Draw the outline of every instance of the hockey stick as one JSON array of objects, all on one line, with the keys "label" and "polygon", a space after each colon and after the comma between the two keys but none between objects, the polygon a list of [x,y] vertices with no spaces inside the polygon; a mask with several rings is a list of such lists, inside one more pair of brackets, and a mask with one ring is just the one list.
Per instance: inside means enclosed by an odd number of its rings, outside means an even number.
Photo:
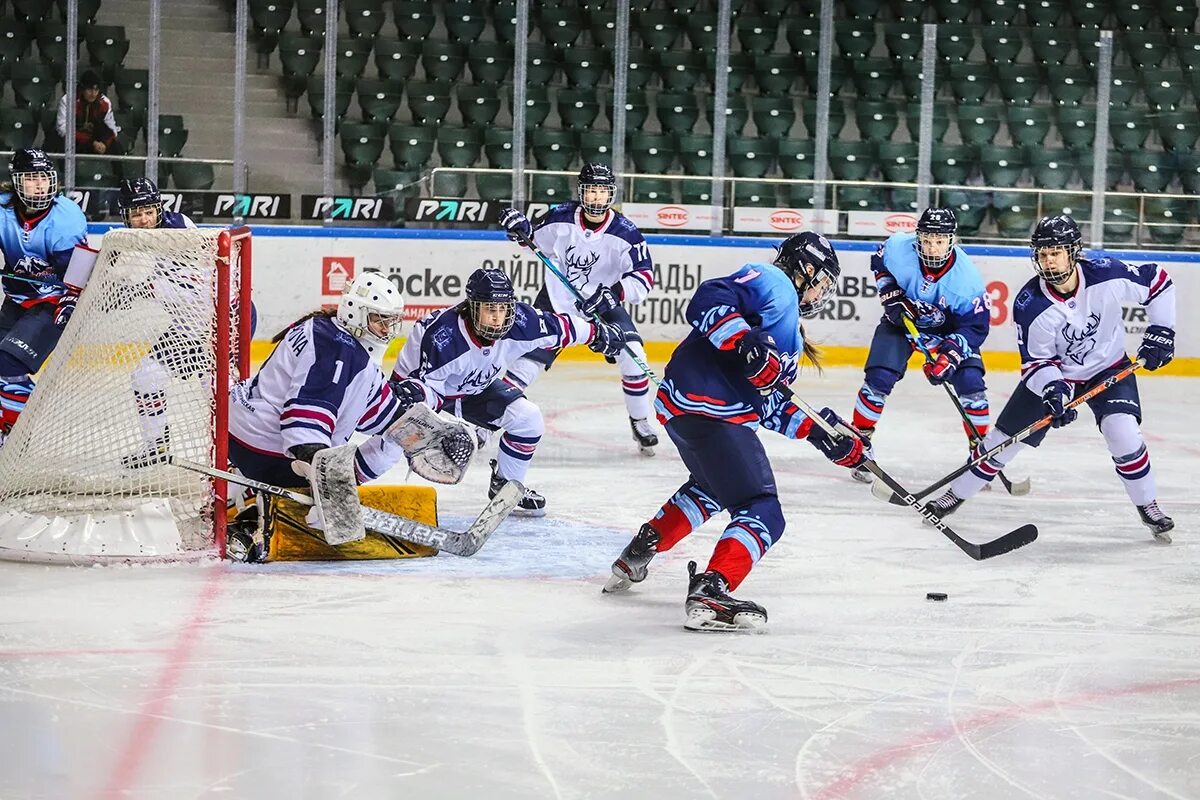
[{"label": "hockey stick", "polygon": [[[987,451],[974,458],[916,494],[917,499],[924,498],[947,485],[976,466],[1023,440],[1033,433],[1046,427],[1052,423],[1053,417],[1047,415],[1029,425],[1019,432],[1000,442]],[[1072,409],[1097,396],[1115,384],[1123,380],[1145,364],[1140,360],[1136,360],[1127,367],[1109,377],[1066,405],[1066,409]],[[895,505],[904,505],[909,504],[894,489],[872,483],[872,492],[876,497]]]},{"label": "hockey stick", "polygon": [[[993,558],[1029,544],[1037,539],[1038,532],[1036,526],[1029,524],[1023,525],[993,540],[978,544],[963,539],[935,513],[921,503],[919,499],[907,491],[874,461],[869,459],[863,465],[891,490],[901,501],[919,513],[929,523],[973,559],[978,561]],[[800,408],[811,420],[828,434],[836,438],[854,434],[849,431],[840,431],[829,423],[787,386],[781,386],[780,391]]]},{"label": "hockey stick", "polygon": [[[968,438],[972,450],[981,440],[978,430],[962,406],[956,391],[949,382],[943,382],[942,386],[953,401],[956,409],[969,433]],[[905,309],[902,314],[902,319],[914,344],[919,348],[928,364],[934,363],[933,355],[924,342],[909,311]],[[1025,478],[1013,483],[1002,471],[997,474],[1009,495],[1020,496],[1028,494],[1031,488],[1030,478]]]},{"label": "hockey stick", "polygon": [[[453,555],[468,557],[478,552],[491,535],[524,495],[524,488],[519,482],[510,480],[489,502],[467,530],[461,532],[437,526],[432,526],[373,508],[363,507],[363,517],[368,529],[386,538],[398,538],[414,544],[428,546]],[[178,467],[247,487],[309,506],[314,504],[313,498],[298,492],[258,481],[230,472],[215,469],[174,456],[168,456],[168,462]]]},{"label": "hockey stick", "polygon": [[[580,303],[586,300],[569,279],[553,262],[530,237],[521,236],[521,243],[530,249],[561,282]],[[636,354],[628,342],[624,342],[623,347],[634,362],[656,386],[661,385],[661,381],[645,362]],[[593,323],[600,324],[606,324],[598,314],[590,314]]]},{"label": "hockey stick", "polygon": [[50,281],[18,275],[12,273],[2,272],[0,275],[0,279],[7,279],[20,281],[38,286],[64,289],[69,288],[66,284],[60,281]]}]

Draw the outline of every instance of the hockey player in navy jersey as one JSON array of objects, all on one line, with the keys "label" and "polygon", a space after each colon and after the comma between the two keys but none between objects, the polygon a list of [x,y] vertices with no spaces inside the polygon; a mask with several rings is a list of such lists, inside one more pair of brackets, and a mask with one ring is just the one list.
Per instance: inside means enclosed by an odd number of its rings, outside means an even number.
[{"label": "hockey player in navy jersey", "polygon": [[196,227],[192,220],[182,213],[170,211],[165,208],[159,189],[154,182],[146,178],[122,181],[118,196],[118,208],[127,227],[138,229],[169,228],[179,229]]},{"label": "hockey player in navy jersey", "polygon": [[[497,459],[493,461],[489,497],[494,496],[509,479],[523,482],[545,427],[540,409],[524,396],[523,387],[506,379],[505,373],[522,355],[539,350],[556,350],[575,344],[587,344],[592,351],[615,356],[624,341],[620,327],[606,323],[594,324],[575,316],[544,311],[516,301],[512,280],[500,269],[478,269],[467,279],[465,300],[457,305],[431,314],[415,325],[397,359],[392,380],[417,379],[429,390],[424,400],[435,410],[445,410],[489,431],[503,430]],[[542,495],[528,488],[514,513],[530,516],[543,516],[546,502]]]},{"label": "hockey player in navy jersey", "polygon": [[[935,385],[950,382],[978,437],[986,434],[989,424],[989,409],[980,350],[990,328],[990,301],[981,277],[966,253],[954,243],[958,223],[952,209],[930,208],[921,213],[915,233],[895,233],[884,242],[870,261],[884,315],[876,328],[865,366],[865,379],[857,397],[853,417],[854,426],[870,440],[881,417],[888,396],[905,373],[916,344],[909,339],[903,316],[910,316],[935,359],[923,368],[928,381]],[[874,478],[864,467],[852,472],[855,478],[867,483]]]},{"label": "hockey player in navy jersey", "polygon": [[38,372],[58,342],[73,307],[61,304],[66,293],[63,278],[76,245],[86,242],[86,218],[75,203],[58,193],[58,176],[53,163],[42,150],[28,149],[16,151],[9,165],[11,183],[0,188],[0,244],[4,258],[3,281],[4,301],[0,313],[0,443],[23,410],[34,385],[32,375]]},{"label": "hockey player in navy jersey", "polygon": [[[1114,258],[1083,258],[1080,229],[1072,217],[1059,215],[1040,219],[1030,239],[1035,276],[1023,286],[1013,302],[1013,318],[1022,362],[1021,381],[997,419],[996,425],[979,447],[985,451],[1047,414],[1052,416],[1055,429],[1076,420],[1077,410],[1066,408],[1075,392],[1084,392],[1131,364],[1126,352],[1122,305],[1129,302],[1144,305],[1149,320],[1137,356],[1150,371],[1167,365],[1174,357],[1175,290],[1170,276],[1158,264],[1128,265]],[[1160,510],[1148,452],[1140,430],[1141,408],[1135,376],[1131,375],[1087,402],[1106,443],[1121,482],[1142,521],[1157,540],[1169,544],[1174,521]],[[1048,431],[1044,428],[957,478],[945,493],[928,504],[940,515],[950,514],[985,485],[1025,447],[1038,447]]]},{"label": "hockey player in navy jersey", "polygon": [[[794,381],[802,355],[817,366],[818,352],[804,336],[800,318],[816,316],[832,297],[841,268],[832,246],[821,235],[803,231],[784,240],[773,263],[749,263],[730,276],[703,281],[685,312],[693,329],[671,357],[656,398],[656,410],[690,474],[681,487],[640,530],[614,563],[605,592],[621,591],[645,579],[652,557],[671,548],[720,510],[727,510],[731,517],[704,572],[697,573],[691,562],[685,628],[700,631],[750,629],[765,626],[767,615],[761,605],[729,596],[782,534],[785,523],[771,466],[756,430],[761,426],[793,439],[807,439],[836,464],[853,469],[871,456],[862,439],[852,435],[832,439],[778,389]],[[831,424],[849,427],[832,409],[819,412]]]},{"label": "hockey player in navy jersey", "polygon": [[[644,343],[624,305],[640,304],[653,289],[653,263],[645,239],[634,223],[612,208],[617,181],[612,169],[600,163],[586,163],[579,174],[578,201],[555,206],[535,230],[521,212],[511,208],[501,212],[500,223],[515,241],[532,238],[571,281],[584,300],[579,302],[558,277],[546,269],[544,284],[534,303],[538,309],[590,318],[594,315],[621,328],[633,352],[645,363]],[[621,376],[625,403],[634,440],[643,454],[652,456],[659,440],[650,423],[651,401],[649,381],[630,354],[623,349],[615,357]],[[510,368],[511,379],[526,389],[552,364],[558,352],[542,350],[525,356]]]}]

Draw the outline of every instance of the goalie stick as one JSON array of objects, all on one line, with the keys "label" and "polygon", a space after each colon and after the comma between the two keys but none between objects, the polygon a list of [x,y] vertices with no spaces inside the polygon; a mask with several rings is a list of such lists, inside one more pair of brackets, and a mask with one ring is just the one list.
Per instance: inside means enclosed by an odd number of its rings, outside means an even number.
[{"label": "goalie stick", "polygon": [[[1038,534],[1036,526],[1029,524],[1023,525],[993,540],[978,544],[963,539],[935,513],[930,510],[916,497],[907,491],[874,461],[869,459],[863,464],[900,499],[901,503],[914,509],[932,526],[945,536],[971,558],[978,561],[995,557],[1024,546],[1036,540]],[[780,390],[784,396],[791,400],[817,425],[831,436],[840,437],[853,434],[848,431],[840,431],[829,423],[787,386],[781,386]]]},{"label": "goalie stick", "polygon": [[[363,507],[362,514],[367,529],[388,538],[399,538],[411,543],[428,546],[453,555],[468,557],[478,552],[523,496],[525,487],[517,481],[508,481],[465,531],[458,531],[438,526],[433,526],[373,508]],[[254,480],[238,474],[209,467],[174,456],[168,456],[167,461],[173,465],[310,506],[314,504],[313,498],[302,493]]]},{"label": "goalie stick", "polygon": [[[975,425],[962,406],[957,392],[949,382],[941,384],[953,402],[964,424],[969,432],[969,443],[972,449],[982,440]],[[934,357],[923,341],[908,308],[904,308],[902,318],[910,337],[923,354],[927,364],[934,363]],[[997,474],[1009,495],[1020,496],[1028,494],[1031,488],[1030,478],[1021,479],[1014,483],[1001,471]]]},{"label": "goalie stick", "polygon": [[[999,443],[919,492],[915,495],[918,501],[943,488],[974,467],[1023,440],[1033,433],[1050,425],[1053,418],[1048,415],[1032,423],[1022,430]],[[1132,374],[1145,363],[1137,359],[1127,367],[1114,374],[1067,404],[1066,408],[1072,409],[1086,402]],[[906,505],[910,504],[894,488],[873,483],[872,492],[877,498],[895,505]]]}]

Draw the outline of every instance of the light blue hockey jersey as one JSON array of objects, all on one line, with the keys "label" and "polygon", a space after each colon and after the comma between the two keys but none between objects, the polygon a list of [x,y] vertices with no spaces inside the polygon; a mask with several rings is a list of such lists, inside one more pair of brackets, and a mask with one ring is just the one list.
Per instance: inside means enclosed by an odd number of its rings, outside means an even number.
[{"label": "light blue hockey jersey", "polygon": [[[61,284],[75,245],[86,241],[86,219],[79,206],[64,196],[57,196],[48,210],[30,222],[21,222],[14,207],[12,193],[2,193],[0,197],[0,248],[3,252],[5,273],[21,273],[52,285],[41,285],[11,278],[3,279],[3,289],[8,298],[26,307],[45,302],[56,302],[65,292]],[[25,259],[36,259],[42,264],[33,266],[29,260],[18,266]]]}]

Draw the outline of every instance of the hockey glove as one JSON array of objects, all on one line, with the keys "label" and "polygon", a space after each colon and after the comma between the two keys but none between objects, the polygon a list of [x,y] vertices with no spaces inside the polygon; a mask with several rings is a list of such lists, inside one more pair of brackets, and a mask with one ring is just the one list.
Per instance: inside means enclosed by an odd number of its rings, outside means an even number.
[{"label": "hockey glove", "polygon": [[1074,421],[1079,416],[1075,409],[1066,407],[1072,397],[1073,392],[1071,387],[1065,380],[1056,380],[1047,384],[1043,391],[1042,398],[1046,413],[1052,417],[1051,425],[1055,428],[1060,428]]},{"label": "hockey glove", "polygon": [[408,411],[414,405],[426,400],[425,386],[415,379],[394,379],[389,382],[390,387],[398,402],[397,417]]},{"label": "hockey glove", "polygon": [[576,307],[586,316],[604,316],[618,306],[619,302],[610,288],[602,286],[588,298],[576,301]]},{"label": "hockey glove", "polygon": [[1158,325],[1149,325],[1145,332],[1138,353],[1138,358],[1144,361],[1146,370],[1153,371],[1165,366],[1173,360],[1174,354],[1174,331],[1170,328]]},{"label": "hockey glove", "polygon": [[836,437],[830,436],[822,427],[813,423],[806,439],[835,464],[851,469],[859,467],[871,457],[871,451],[862,438],[854,432],[850,425],[830,408],[826,407],[819,412],[820,417],[834,427],[839,428],[842,435]]},{"label": "hockey glove", "polygon": [[750,329],[738,339],[735,345],[736,352],[744,361],[743,372],[747,380],[763,396],[771,395],[782,382],[783,366],[775,341],[769,333],[760,327]]},{"label": "hockey glove", "polygon": [[593,334],[587,345],[594,352],[607,356],[615,357],[622,352],[625,342],[625,336],[620,327],[608,323],[601,322],[593,324]]},{"label": "hockey glove", "polygon": [[532,227],[530,221],[518,210],[514,208],[505,208],[500,211],[499,222],[506,232],[509,239],[523,245],[532,238]]},{"label": "hockey glove", "polygon": [[54,324],[59,328],[65,328],[75,310],[78,298],[78,291],[71,289],[60,300],[55,311]]},{"label": "hockey glove", "polygon": [[935,360],[924,363],[923,369],[927,378],[932,385],[940,385],[950,380],[965,358],[965,352],[968,348],[964,338],[958,334],[954,334],[943,339],[941,343],[933,352]]},{"label": "hockey glove", "polygon": [[890,279],[879,280],[879,297],[883,307],[884,315],[888,322],[899,328],[904,328],[903,319],[906,311],[910,309],[910,304],[903,290]]}]

